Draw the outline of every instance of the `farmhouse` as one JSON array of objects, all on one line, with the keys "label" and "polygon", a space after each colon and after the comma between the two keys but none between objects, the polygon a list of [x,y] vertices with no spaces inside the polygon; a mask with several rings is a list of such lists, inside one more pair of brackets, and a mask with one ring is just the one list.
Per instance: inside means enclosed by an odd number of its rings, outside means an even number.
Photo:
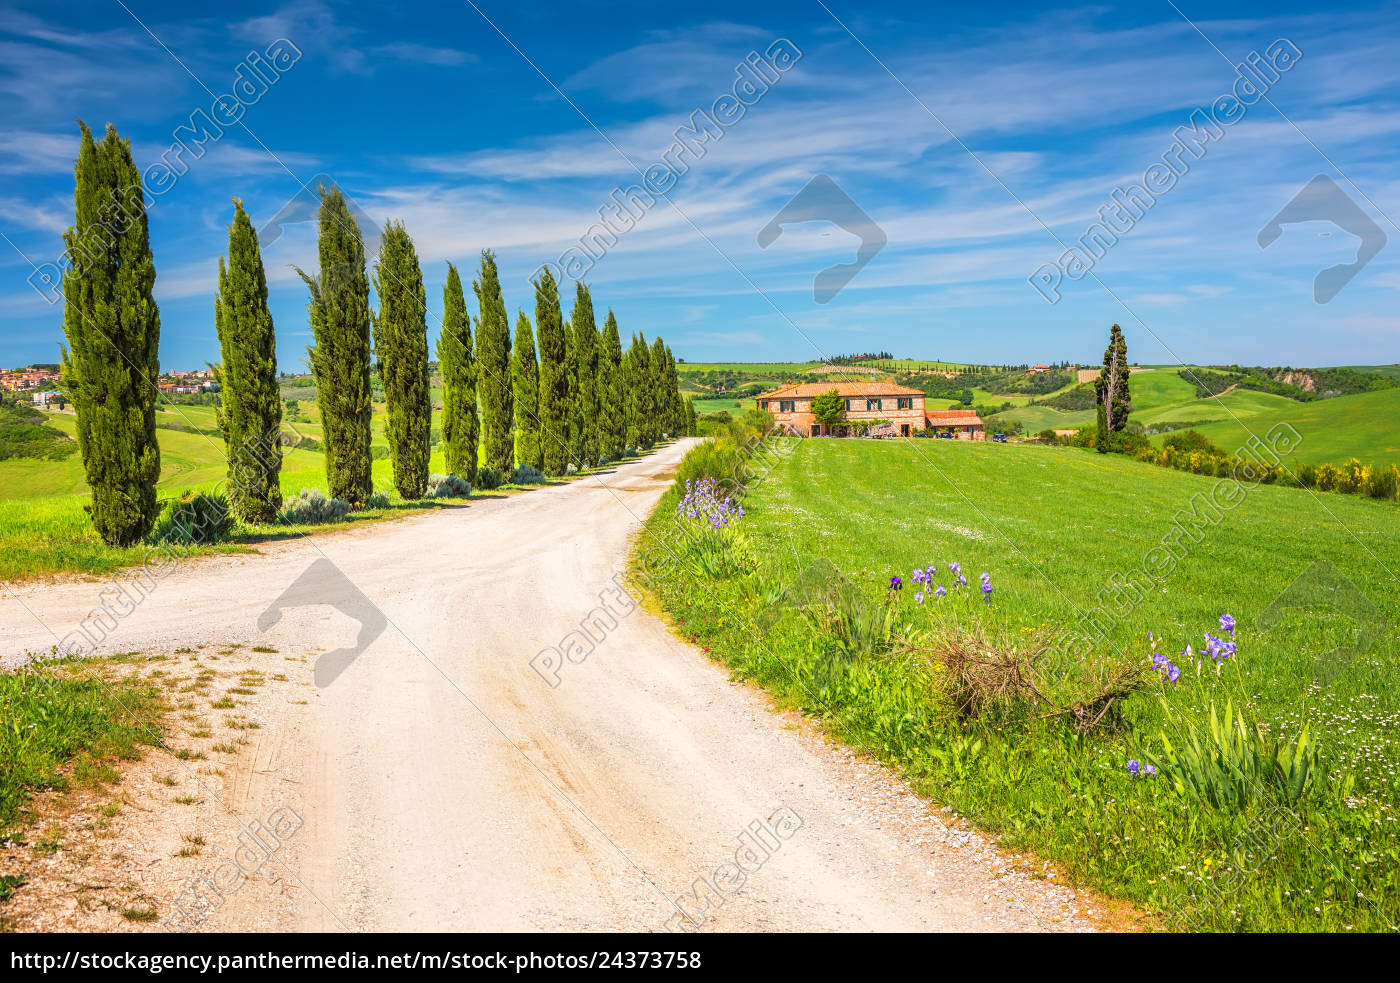
[{"label": "farmhouse", "polygon": [[[851,436],[866,433],[877,436],[909,436],[929,428],[950,433],[958,439],[986,440],[983,424],[974,411],[927,409],[925,392],[887,380],[883,382],[869,381],[789,384],[756,397],[757,407],[774,415],[775,422],[791,433],[802,436]],[[837,392],[845,403],[842,421],[832,424],[819,422],[812,410],[812,400],[833,390]]]}]

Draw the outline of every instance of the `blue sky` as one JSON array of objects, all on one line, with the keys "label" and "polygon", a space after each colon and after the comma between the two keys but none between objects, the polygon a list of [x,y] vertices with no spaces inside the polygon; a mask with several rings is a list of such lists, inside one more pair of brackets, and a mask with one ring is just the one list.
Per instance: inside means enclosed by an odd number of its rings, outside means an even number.
[{"label": "blue sky", "polygon": [[[876,348],[904,356],[997,362],[1098,361],[1111,323],[1123,324],[1136,361],[1314,365],[1396,362],[1400,357],[1400,140],[1400,8],[1339,5],[1319,14],[1296,4],[1144,3],[1076,9],[1017,4],[711,3],[690,12],[643,3],[418,3],[386,7],[317,0],[239,5],[192,17],[190,4],[108,1],[7,5],[0,20],[0,280],[0,366],[56,359],[63,310],[28,283],[36,266],[57,261],[70,219],[77,123],[116,124],[144,168],[168,153],[175,130],[234,86],[244,57],[286,38],[301,55],[168,185],[150,207],[165,368],[197,368],[217,353],[212,314],[216,267],[236,195],[262,226],[320,174],[334,179],[375,223],[401,218],[416,240],[428,285],[430,334],[436,336],[447,260],[472,269],[482,247],[498,251],[508,306],[534,307],[527,279],[599,223],[598,209],[668,150],[693,113],[731,91],[746,55],[786,38],[801,56],[677,175],[671,188],[587,272],[597,304],[615,309],[624,332],[660,333],[688,361],[801,359]],[[1053,306],[1027,280],[1083,235],[1118,188],[1141,182],[1191,115],[1232,92],[1237,63],[1283,39],[1303,54],[1260,99],[1193,157],[1082,279],[1063,277]],[[1314,274],[1356,256],[1357,239],[1322,221],[1290,225],[1264,250],[1258,232],[1317,174],[1328,175],[1389,241],[1328,304],[1314,301]],[[887,244],[826,304],[812,295],[817,272],[855,257],[858,239],[825,221],[793,224],[764,248],[758,232],[817,175],[827,175],[883,232]],[[284,370],[300,369],[308,337],[305,290],[290,265],[314,266],[314,223],[292,221],[264,250]]]}]

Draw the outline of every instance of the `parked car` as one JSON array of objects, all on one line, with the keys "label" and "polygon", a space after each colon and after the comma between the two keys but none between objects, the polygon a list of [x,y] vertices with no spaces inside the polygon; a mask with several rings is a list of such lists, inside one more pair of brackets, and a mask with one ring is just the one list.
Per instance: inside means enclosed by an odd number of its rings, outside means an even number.
[{"label": "parked car", "polygon": [[1007,443],[1007,435],[1004,433],[998,432],[993,434],[993,442]]},{"label": "parked car", "polygon": [[937,434],[937,439],[945,439],[949,440],[954,439],[954,435],[950,432],[946,431],[942,431]]},{"label": "parked car", "polygon": [[918,432],[914,434],[915,438],[927,439],[931,439],[931,435],[925,432]]}]

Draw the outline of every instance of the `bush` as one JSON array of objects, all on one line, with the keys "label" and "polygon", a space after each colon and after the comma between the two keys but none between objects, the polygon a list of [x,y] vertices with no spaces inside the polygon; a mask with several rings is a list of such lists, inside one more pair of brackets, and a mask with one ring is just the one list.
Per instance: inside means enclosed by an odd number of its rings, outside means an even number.
[{"label": "bush", "polygon": [[1385,468],[1376,467],[1372,469],[1364,490],[1368,497],[1393,500],[1400,496],[1400,471],[1394,463]]},{"label": "bush", "polygon": [[1214,456],[1224,456],[1225,452],[1203,435],[1193,428],[1174,432],[1165,437],[1162,444],[1163,448],[1185,453],[1194,452],[1208,453]]},{"label": "bush", "polygon": [[493,490],[502,486],[506,480],[505,475],[497,469],[487,466],[478,467],[477,486],[483,490]]},{"label": "bush", "polygon": [[373,492],[368,498],[365,504],[365,508],[370,509],[384,509],[389,507],[390,502],[388,494],[380,492]]},{"label": "bush", "polygon": [[515,468],[512,478],[512,482],[517,485],[533,485],[544,484],[547,480],[542,471],[530,464],[522,464]]},{"label": "bush", "polygon": [[167,503],[153,533],[154,540],[194,545],[203,545],[228,541],[237,526],[226,497],[202,493],[187,493],[180,498]]},{"label": "bush", "polygon": [[465,498],[470,496],[471,486],[467,481],[454,474],[432,474],[429,479],[425,497],[429,499],[444,498]]},{"label": "bush", "polygon": [[350,504],[343,500],[328,497],[318,489],[303,489],[294,498],[284,504],[282,514],[285,521],[291,524],[304,525],[324,524],[344,520],[350,510]]}]

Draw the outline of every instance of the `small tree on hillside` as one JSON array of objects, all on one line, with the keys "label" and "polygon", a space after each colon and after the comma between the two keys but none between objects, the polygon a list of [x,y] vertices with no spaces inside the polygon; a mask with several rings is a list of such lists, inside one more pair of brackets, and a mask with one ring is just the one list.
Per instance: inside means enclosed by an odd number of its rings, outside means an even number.
[{"label": "small tree on hillside", "polygon": [[1116,440],[1113,435],[1122,433],[1126,428],[1131,407],[1129,387],[1130,368],[1127,360],[1125,339],[1119,325],[1114,323],[1104,358],[1103,368],[1096,383],[1097,419],[1096,446],[1101,453],[1107,453]]}]

